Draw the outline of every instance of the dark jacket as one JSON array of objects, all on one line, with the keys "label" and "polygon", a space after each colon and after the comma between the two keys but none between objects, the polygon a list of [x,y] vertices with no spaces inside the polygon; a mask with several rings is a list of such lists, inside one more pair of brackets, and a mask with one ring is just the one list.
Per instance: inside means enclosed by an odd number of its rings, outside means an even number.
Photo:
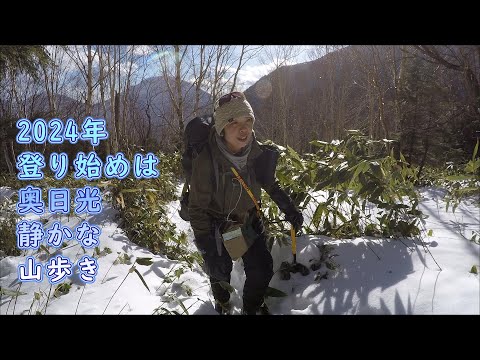
[{"label": "dark jacket", "polygon": [[[215,131],[213,127],[209,135],[208,143],[193,161],[192,166],[192,175],[190,184],[189,207],[190,220],[196,239],[204,238],[212,235],[216,224],[224,225],[227,218],[241,224],[245,223],[248,217],[252,215],[258,219],[253,201],[243,187],[237,180],[231,169],[233,165],[220,151],[216,143]],[[277,157],[273,156],[270,149],[258,143],[254,136],[251,150],[248,157],[247,164],[239,173],[259,202],[261,197],[261,188],[263,188],[277,204],[282,211],[287,215],[297,210],[289,196],[280,187],[275,178],[275,170]],[[223,227],[221,231],[227,230]]]}]

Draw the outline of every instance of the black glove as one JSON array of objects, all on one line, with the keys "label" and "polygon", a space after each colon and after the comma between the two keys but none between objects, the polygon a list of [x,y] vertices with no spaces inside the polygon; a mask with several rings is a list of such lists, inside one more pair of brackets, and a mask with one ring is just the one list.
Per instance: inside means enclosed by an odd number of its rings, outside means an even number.
[{"label": "black glove", "polygon": [[255,207],[248,215],[241,229],[244,237],[249,247],[261,236],[264,236],[265,228],[263,222],[256,212]]},{"label": "black glove", "polygon": [[298,232],[301,228],[303,224],[303,220],[304,221],[302,213],[296,209],[290,212],[285,216],[286,220],[290,222],[293,226],[296,232]]}]

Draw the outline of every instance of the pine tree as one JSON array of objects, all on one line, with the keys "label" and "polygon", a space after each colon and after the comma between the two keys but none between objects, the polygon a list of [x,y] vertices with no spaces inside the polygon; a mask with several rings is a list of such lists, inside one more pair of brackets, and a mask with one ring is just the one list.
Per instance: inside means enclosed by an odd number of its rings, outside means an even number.
[{"label": "pine tree", "polygon": [[39,45],[30,45],[26,46],[22,45],[18,46],[14,45],[0,45],[0,79],[2,79],[8,70],[14,73],[23,71],[37,79],[39,70],[41,65],[46,65],[51,62],[51,60],[45,46]]}]

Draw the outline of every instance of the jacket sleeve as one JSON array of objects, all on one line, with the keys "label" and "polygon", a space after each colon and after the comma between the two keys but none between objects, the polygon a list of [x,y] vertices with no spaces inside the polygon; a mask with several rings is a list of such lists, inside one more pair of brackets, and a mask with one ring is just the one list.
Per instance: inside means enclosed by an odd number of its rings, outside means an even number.
[{"label": "jacket sleeve", "polygon": [[262,153],[255,161],[255,171],[257,180],[284,214],[289,215],[299,211],[298,210],[289,195],[281,188],[279,183],[275,176],[276,169],[279,153],[274,147],[266,145],[261,145]]},{"label": "jacket sleeve", "polygon": [[263,187],[273,201],[277,204],[280,209],[284,214],[289,215],[295,212],[298,212],[298,210],[290,197],[280,186],[278,180],[275,180],[274,182],[268,185],[264,185]]},{"label": "jacket sleeve", "polygon": [[192,162],[192,174],[190,183],[189,206],[189,213],[191,225],[194,232],[195,238],[199,239],[210,235],[212,228],[212,219],[207,210],[213,196],[212,180],[212,170],[213,172],[211,161],[207,160],[206,155],[210,155],[206,151],[202,151]]}]

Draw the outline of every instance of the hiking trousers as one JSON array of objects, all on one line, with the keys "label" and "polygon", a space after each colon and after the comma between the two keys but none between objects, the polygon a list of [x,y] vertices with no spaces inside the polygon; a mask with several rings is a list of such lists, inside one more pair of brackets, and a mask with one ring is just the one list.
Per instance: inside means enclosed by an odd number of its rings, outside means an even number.
[{"label": "hiking trousers", "polygon": [[[256,311],[263,303],[265,292],[273,275],[273,260],[271,255],[266,246],[266,237],[263,235],[258,237],[242,257],[246,278],[243,290],[243,307],[245,311],[252,312]],[[220,280],[229,283],[231,279],[232,261],[222,242],[222,255],[204,257],[204,261],[215,262],[206,264],[208,268],[216,268],[215,273],[210,275],[210,280],[213,294],[216,301],[222,303],[227,303],[230,297],[230,293],[220,285]]]}]

